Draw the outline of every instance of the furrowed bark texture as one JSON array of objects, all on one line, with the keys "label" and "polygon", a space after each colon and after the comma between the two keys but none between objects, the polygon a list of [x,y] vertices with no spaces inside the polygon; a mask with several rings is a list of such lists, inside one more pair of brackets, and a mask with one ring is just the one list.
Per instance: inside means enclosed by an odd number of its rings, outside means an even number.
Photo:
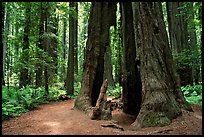
[{"label": "furrowed bark texture", "polygon": [[150,3],[142,2],[132,2],[134,23],[135,36],[135,40],[137,48],[137,53],[141,62],[140,66],[140,70],[142,85],[142,96],[143,94],[141,109],[137,118],[135,122],[131,126],[133,130],[137,130],[139,128],[153,126],[163,126],[169,124],[171,120],[182,114],[181,113],[181,108],[192,110],[189,104],[186,102],[180,89],[180,84],[176,72],[174,68],[173,61],[170,49],[168,43],[167,35],[163,18],[161,3],[157,2],[148,2]]},{"label": "furrowed bark texture", "polygon": [[122,30],[123,50],[123,56],[124,60],[123,65],[123,111],[126,113],[131,114],[135,114],[137,115],[139,113],[141,104],[141,87],[142,87],[137,65],[136,60],[136,54],[135,39],[133,25],[133,18],[132,7],[131,2],[123,2],[121,3],[122,11]]},{"label": "furrowed bark texture", "polygon": [[93,2],[91,8],[90,16],[89,18],[88,35],[88,39],[86,49],[85,59],[83,73],[82,84],[80,92],[77,98],[76,99],[74,106],[79,109],[84,111],[89,107],[95,106],[97,100],[99,95],[101,86],[103,81],[104,63],[104,56],[106,49],[107,46],[109,46],[109,30],[110,26],[115,24],[116,10],[116,3],[112,2]]}]

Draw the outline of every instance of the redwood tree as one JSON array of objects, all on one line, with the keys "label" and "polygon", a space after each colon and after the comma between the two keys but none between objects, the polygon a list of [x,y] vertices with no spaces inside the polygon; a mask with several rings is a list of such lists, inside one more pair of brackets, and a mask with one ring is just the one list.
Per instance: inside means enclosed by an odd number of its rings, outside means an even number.
[{"label": "redwood tree", "polygon": [[[38,41],[36,45],[39,49],[43,50],[43,42],[44,26],[45,19],[45,15],[44,11],[45,12],[43,7],[43,3],[40,3],[39,12],[40,10],[40,14],[39,29],[39,36]],[[42,65],[41,63],[37,63],[36,68],[37,66],[36,73],[36,87],[38,87],[42,85],[42,73],[43,75],[42,71],[43,71]],[[37,53],[38,57],[41,58],[41,54],[39,53]]]},{"label": "redwood tree", "polygon": [[160,2],[132,2],[134,23],[135,36],[135,40],[137,48],[137,53],[139,57],[140,61],[140,70],[142,85],[142,101],[141,108],[136,120],[131,126],[133,130],[143,127],[156,126],[162,126],[170,123],[172,119],[173,119],[182,114],[181,109],[182,108],[189,110],[192,110],[190,106],[186,101],[180,89],[180,82],[177,75],[173,64],[173,60],[170,49],[168,44],[168,40],[164,22],[163,18],[162,7]]},{"label": "redwood tree", "polygon": [[85,111],[87,107],[95,106],[96,102],[98,98],[101,86],[103,81],[104,63],[104,56],[106,49],[107,46],[109,46],[109,32],[110,26],[115,24],[116,10],[116,3],[114,2],[93,2],[91,6],[90,16],[89,19],[88,34],[88,38],[86,47],[86,51],[84,65],[83,73],[82,84],[80,92],[75,101],[75,102],[74,106],[79,109]]},{"label": "redwood tree", "polygon": [[139,74],[138,67],[139,63],[136,62],[138,62],[136,59],[136,50],[134,33],[133,24],[133,15],[131,2],[123,2],[121,3],[122,11],[122,31],[123,51],[123,56],[124,60],[123,65],[123,80],[122,84],[123,88],[123,111],[130,114],[138,114],[140,110],[141,100],[141,87],[142,89],[141,80]]},{"label": "redwood tree", "polygon": [[[75,35],[74,30],[75,32],[74,25],[75,27],[75,22],[72,14],[69,14],[69,44],[68,59],[67,77],[65,84],[66,83],[67,94],[73,94],[74,92],[74,53]],[[69,5],[70,8],[73,8],[74,6],[74,2],[70,2]]]}]

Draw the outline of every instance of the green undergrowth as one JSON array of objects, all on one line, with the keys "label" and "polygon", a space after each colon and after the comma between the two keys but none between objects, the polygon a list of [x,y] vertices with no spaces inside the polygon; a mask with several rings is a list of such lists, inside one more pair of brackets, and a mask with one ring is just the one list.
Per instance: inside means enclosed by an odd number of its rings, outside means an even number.
[{"label": "green undergrowth", "polygon": [[119,84],[118,82],[115,87],[113,87],[109,86],[107,90],[107,94],[108,96],[112,96],[116,98],[119,98],[120,97],[122,92],[122,88]]},{"label": "green undergrowth", "polygon": [[[29,111],[32,110],[41,104],[44,104],[55,101],[59,101],[59,96],[63,94],[66,94],[66,90],[63,88],[62,83],[58,84],[51,86],[53,87],[49,87],[49,95],[45,97],[45,92],[44,87],[34,88],[30,86],[24,87],[20,89],[16,87],[10,87],[2,86],[2,120],[5,120],[16,116],[20,116],[21,114]],[[185,99],[191,104],[197,104],[201,106],[202,106],[202,83],[197,84],[199,85],[189,85],[181,87],[181,89],[184,94]],[[116,98],[120,98],[122,91],[122,87],[118,85],[117,83],[115,87],[108,87],[107,94],[108,96],[112,96]],[[74,91],[73,95],[70,95],[70,98],[74,98],[79,94],[81,86],[80,82],[74,84]]]},{"label": "green undergrowth", "polygon": [[196,84],[192,85],[182,86],[181,89],[183,93],[186,100],[187,101],[191,104],[196,104],[202,106],[202,83],[201,81],[198,85],[194,85]]},{"label": "green undergrowth", "polygon": [[22,87],[24,88],[19,89],[16,87],[10,86],[9,88],[6,86],[2,86],[2,120],[6,120],[14,117],[19,116],[23,113],[27,112],[34,109],[39,105],[44,104],[46,104],[50,102],[59,101],[59,96],[61,95],[65,95],[66,93],[67,92],[58,85],[56,85],[52,87],[49,87],[49,93],[47,97],[45,94],[46,93],[44,87],[34,88],[30,86]]}]

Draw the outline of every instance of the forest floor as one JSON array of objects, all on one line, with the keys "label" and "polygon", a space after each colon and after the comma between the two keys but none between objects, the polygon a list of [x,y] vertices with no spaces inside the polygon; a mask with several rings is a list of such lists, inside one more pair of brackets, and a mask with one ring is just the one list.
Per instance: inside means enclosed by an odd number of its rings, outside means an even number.
[{"label": "forest floor", "polygon": [[73,107],[74,103],[74,99],[70,99],[72,100],[58,102],[54,102],[47,104],[40,105],[36,109],[26,113],[18,117],[13,118],[2,122],[2,134],[5,135],[156,135],[154,134],[161,135],[202,135],[202,108],[196,105],[192,105],[194,112],[187,112],[182,109],[183,115],[173,120],[171,124],[163,127],[155,127],[143,128],[137,131],[131,131],[129,128],[130,124],[135,121],[135,117],[124,113],[119,109],[114,110],[112,113],[112,120],[117,121],[119,126],[121,126],[124,130],[124,131],[114,128],[106,127],[102,127],[101,124],[107,124],[111,122],[111,120],[91,120],[89,116]]}]

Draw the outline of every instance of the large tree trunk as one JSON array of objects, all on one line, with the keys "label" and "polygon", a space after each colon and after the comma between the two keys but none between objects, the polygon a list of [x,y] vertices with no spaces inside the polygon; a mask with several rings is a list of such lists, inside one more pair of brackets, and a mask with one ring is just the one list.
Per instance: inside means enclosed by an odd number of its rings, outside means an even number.
[{"label": "large tree trunk", "polygon": [[74,106],[79,109],[84,111],[89,107],[95,106],[99,95],[101,86],[103,81],[104,63],[104,56],[106,49],[107,46],[109,46],[109,29],[111,25],[115,24],[116,10],[116,3],[112,2],[113,3],[105,2],[93,2],[91,8],[90,16],[89,18],[88,35],[88,39],[87,43],[85,59],[83,73],[82,84],[80,92],[77,98],[76,98]]},{"label": "large tree trunk", "polygon": [[29,82],[28,73],[28,69],[27,67],[29,55],[28,53],[29,47],[29,40],[30,24],[31,18],[30,14],[31,10],[31,6],[30,3],[26,3],[25,18],[26,16],[25,23],[24,33],[23,40],[23,52],[21,58],[21,59],[24,64],[24,68],[21,69],[20,74],[20,81],[19,86],[21,87],[26,86]]},{"label": "large tree trunk", "polygon": [[122,9],[122,30],[123,50],[123,56],[124,60],[123,65],[123,91],[123,111],[129,114],[138,114],[140,110],[141,100],[141,87],[142,89],[141,81],[138,70],[136,58],[136,50],[134,33],[133,24],[133,19],[132,6],[131,2],[123,2],[121,3]]},{"label": "large tree trunk", "polygon": [[173,63],[173,59],[171,53],[168,43],[167,35],[163,18],[162,9],[161,3],[157,2],[153,2],[149,3],[145,2],[132,2],[134,22],[135,40],[137,48],[137,53],[139,57],[140,61],[140,71],[142,83],[142,102],[141,109],[139,113],[135,122],[131,126],[134,131],[141,127],[158,126],[163,126],[169,124],[171,120],[182,114],[181,108],[192,110],[190,106],[186,101],[180,89],[180,85],[179,80],[176,74]]}]

